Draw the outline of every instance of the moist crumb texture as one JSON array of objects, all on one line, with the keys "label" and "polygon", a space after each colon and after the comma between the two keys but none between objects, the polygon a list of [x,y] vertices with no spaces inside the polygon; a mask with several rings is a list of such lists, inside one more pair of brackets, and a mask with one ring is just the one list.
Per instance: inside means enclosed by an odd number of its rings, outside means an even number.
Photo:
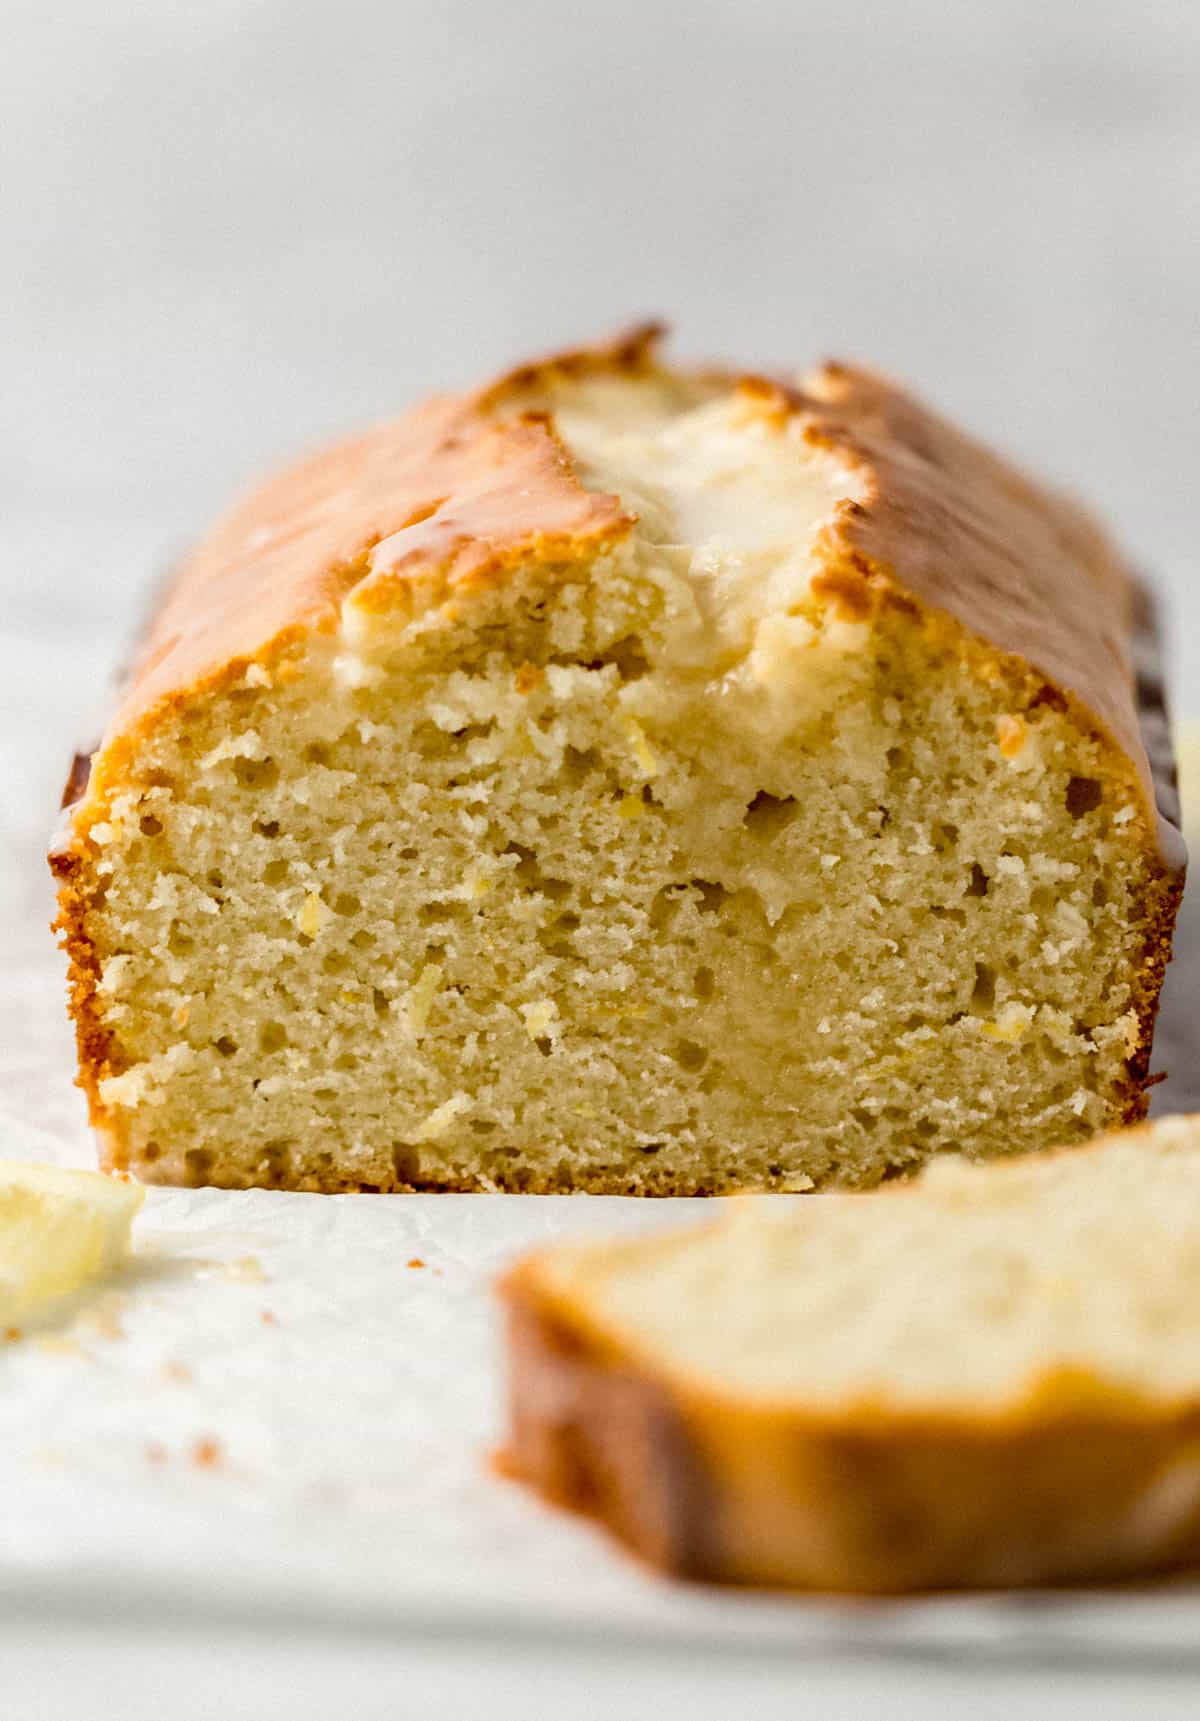
[{"label": "moist crumb texture", "polygon": [[[314,571],[310,610],[292,615],[251,539],[295,538],[340,500],[301,473],[287,522],[272,517],[272,491],[229,523],[208,564],[182,576],[57,855],[85,1079],[110,1162],[151,1181],[316,1188],[570,1190],[682,1193],[871,1184],[941,1149],[988,1155],[1080,1139],[1142,1111],[1149,1035],[1178,883],[1161,850],[1142,766],[1059,683],[844,556],[836,524],[871,513],[880,485],[861,457],[839,449],[782,390],[661,371],[640,353],[521,374],[428,430],[447,461],[472,437],[480,469],[461,515],[492,485],[520,512],[504,450],[532,438],[577,519],[512,531],[498,572],[443,498],[382,539],[364,516],[359,554]],[[202,634],[256,599],[263,617],[204,660]],[[169,679],[183,638],[197,663]]]}]

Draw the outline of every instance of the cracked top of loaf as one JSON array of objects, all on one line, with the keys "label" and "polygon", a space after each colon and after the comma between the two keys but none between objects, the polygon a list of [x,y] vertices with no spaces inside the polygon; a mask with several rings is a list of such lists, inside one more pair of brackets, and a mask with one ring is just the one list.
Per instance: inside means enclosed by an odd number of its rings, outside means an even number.
[{"label": "cracked top of loaf", "polygon": [[[800,593],[854,623],[889,605],[908,607],[956,637],[984,675],[1004,657],[1030,667],[1086,727],[1110,735],[1149,804],[1156,800],[1134,660],[1141,591],[1109,539],[1082,509],[1029,480],[885,379],[865,369],[828,362],[798,383],[723,370],[669,368],[658,358],[660,327],[646,324],[611,343],[529,364],[473,393],[435,398],[396,421],[319,453],[264,484],[228,514],[179,571],[153,615],[75,816],[78,830],[117,785],[138,738],[180,702],[280,662],[312,633],[343,634],[350,648],[376,615],[453,616],[516,566],[542,565],[551,580],[602,555],[656,507],[653,489],[624,501],[603,486],[607,467],[662,465],[696,504],[682,539],[734,549],[743,577],[707,591],[722,652],[761,652],[756,674],[770,676],[769,636],[757,625],[796,612]],[[1172,864],[1181,858],[1170,786],[1159,779],[1157,798],[1159,845]],[[722,493],[735,463],[744,474],[749,437],[759,490],[722,507]],[[658,521],[659,542],[671,540],[671,521]]]}]

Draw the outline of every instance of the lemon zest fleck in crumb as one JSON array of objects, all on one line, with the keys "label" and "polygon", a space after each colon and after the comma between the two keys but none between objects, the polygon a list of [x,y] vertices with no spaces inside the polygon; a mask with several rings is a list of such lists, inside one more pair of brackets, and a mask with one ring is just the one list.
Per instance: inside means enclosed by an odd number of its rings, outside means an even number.
[{"label": "lemon zest fleck in crumb", "polygon": [[306,897],[299,912],[296,923],[301,934],[311,939],[315,939],[332,917],[332,912],[317,893],[311,891]]}]

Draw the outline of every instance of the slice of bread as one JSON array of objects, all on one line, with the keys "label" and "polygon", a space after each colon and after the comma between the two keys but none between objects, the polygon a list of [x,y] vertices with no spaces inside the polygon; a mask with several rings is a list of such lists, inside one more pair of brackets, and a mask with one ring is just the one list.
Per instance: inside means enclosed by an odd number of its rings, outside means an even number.
[{"label": "slice of bread", "polygon": [[1057,1154],[981,1167],[938,1160],[915,1182],[867,1194],[745,1201],[711,1227],[619,1242],[564,1245],[525,1259],[505,1281],[511,1317],[511,1468],[552,1499],[598,1517],[647,1559],[681,1575],[724,1582],[870,1592],[1120,1578],[1200,1561],[1200,1116],[1169,1118]]},{"label": "slice of bread", "polygon": [[1153,1023],[1182,877],[1162,748],[1161,689],[1137,654],[1143,604],[1120,555],[1092,522],[871,373],[828,365],[798,389],[759,378],[667,367],[646,330],[628,341],[530,367],[469,395],[439,400],[271,482],[216,529],[165,594],[103,745],[75,779],[63,842],[55,850],[82,1075],[107,1162],[151,1181],[337,1189],[486,1189],[685,1193],[871,1182],[967,1140],[977,1155],[1045,1147],[1143,1116]]}]

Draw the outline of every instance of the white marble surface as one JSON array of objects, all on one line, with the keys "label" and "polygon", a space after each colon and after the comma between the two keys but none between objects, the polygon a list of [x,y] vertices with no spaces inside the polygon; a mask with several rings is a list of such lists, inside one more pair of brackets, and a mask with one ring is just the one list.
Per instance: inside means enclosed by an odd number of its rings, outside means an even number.
[{"label": "white marble surface", "polygon": [[1126,1721],[1139,1714],[1151,1721],[1194,1721],[1200,1684],[1195,1673],[1175,1668],[1069,1668],[1041,1663],[993,1666],[889,1657],[806,1656],[787,1661],[759,1654],[712,1656],[591,1648],[549,1655],[504,1642],[368,1643],[352,1635],[335,1644],[303,1627],[269,1634],[158,1632],[107,1621],[100,1627],[0,1627],[0,1687],[7,1721],[261,1721],[396,1721],[396,1717],[438,1721],[657,1721],[937,1721]]}]

